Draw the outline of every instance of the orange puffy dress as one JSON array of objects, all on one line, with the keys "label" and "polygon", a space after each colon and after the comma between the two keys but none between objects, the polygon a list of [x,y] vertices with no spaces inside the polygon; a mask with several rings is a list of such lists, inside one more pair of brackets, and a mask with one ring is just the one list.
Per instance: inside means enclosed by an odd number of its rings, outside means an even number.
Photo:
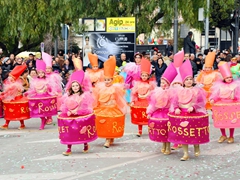
[{"label": "orange puffy dress", "polygon": [[211,90],[210,90],[213,85],[213,83],[221,79],[221,76],[218,71],[211,71],[209,72],[203,71],[202,70],[196,79],[196,82],[200,84],[203,84],[203,88],[206,93],[207,102],[206,105],[206,109],[211,109],[211,105],[209,101],[209,97],[211,96]]},{"label": "orange puffy dress", "polygon": [[94,89],[93,90],[93,94],[95,99],[94,106],[94,112],[96,116],[96,122],[98,137],[105,138],[113,138],[122,137],[124,132],[125,116],[127,109],[126,110],[127,105],[125,100],[124,97],[124,93],[123,86],[119,84],[114,84],[110,86],[106,87],[104,83],[98,83]]}]

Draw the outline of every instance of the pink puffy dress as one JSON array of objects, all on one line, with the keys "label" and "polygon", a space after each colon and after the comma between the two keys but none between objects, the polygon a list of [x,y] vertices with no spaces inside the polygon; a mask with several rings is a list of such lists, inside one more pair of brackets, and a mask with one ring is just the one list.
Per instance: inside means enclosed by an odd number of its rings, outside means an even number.
[{"label": "pink puffy dress", "polygon": [[87,91],[88,92],[84,92],[82,95],[74,94],[69,96],[67,93],[62,97],[61,101],[63,102],[60,109],[62,113],[61,116],[64,117],[69,117],[67,114],[68,110],[69,111],[71,112],[71,116],[84,116],[93,113],[93,98],[91,93]]},{"label": "pink puffy dress", "polygon": [[48,97],[56,95],[52,88],[51,83],[49,80],[50,79],[44,78],[34,78],[31,82],[29,90],[24,94],[28,96],[26,97],[33,98],[33,97],[35,98]]},{"label": "pink puffy dress", "polygon": [[240,106],[240,82],[237,80],[235,80],[230,83],[225,83],[221,81],[216,82],[213,86],[211,90],[212,90],[212,95],[210,96],[210,100],[214,100],[213,109],[213,118],[214,126],[217,128],[235,128],[240,127],[240,118],[238,114]]},{"label": "pink puffy dress", "polygon": [[239,101],[240,99],[240,81],[235,80],[230,83],[225,83],[221,81],[216,82],[211,89],[212,93],[212,96],[211,94],[210,99],[213,99],[215,103],[216,102],[220,102],[218,101],[224,102],[228,102]]},{"label": "pink puffy dress", "polygon": [[46,74],[47,78],[49,78],[49,80],[51,83],[52,92],[55,92],[57,96],[57,108],[59,111],[61,104],[61,100],[63,88],[62,90],[62,79],[60,75],[60,74],[53,72],[52,73]]},{"label": "pink puffy dress", "polygon": [[[191,144],[195,145],[209,142],[209,125],[208,116],[205,108],[206,100],[205,92],[201,89],[197,87],[187,88],[180,87],[175,89],[176,90],[173,95],[173,99],[171,104],[169,116],[168,130],[168,141],[178,144]],[[178,107],[181,111],[180,114],[175,114],[175,111]],[[189,107],[193,107],[193,111],[189,113],[187,111]]]},{"label": "pink puffy dress", "polygon": [[152,92],[149,99],[150,100],[149,105],[146,112],[149,116],[150,114],[150,118],[148,121],[149,132],[149,136],[150,140],[158,142],[167,142],[168,136],[168,131],[167,124],[169,119],[168,116],[168,112],[169,112],[171,97],[172,99],[171,89],[168,89],[164,90],[160,87],[156,87]]},{"label": "pink puffy dress", "polygon": [[125,85],[127,89],[131,89],[133,86],[133,81],[140,80],[141,72],[141,65],[136,65],[138,64],[131,62],[133,63],[127,63],[125,67],[124,68],[124,72],[128,73],[127,74],[125,82]]},{"label": "pink puffy dress", "polygon": [[31,82],[29,90],[24,94],[29,98],[29,103],[30,113],[31,117],[47,117],[52,116],[57,114],[57,103],[56,94],[53,90],[51,84],[52,86],[52,82],[47,78],[36,78],[31,81]]},{"label": "pink puffy dress", "polygon": [[[60,142],[63,144],[78,144],[87,143],[93,141],[97,139],[97,135],[95,123],[95,116],[93,113],[93,98],[90,92],[89,91],[85,91],[84,93],[80,95],[78,94],[74,94],[69,96],[67,92],[62,98],[61,112],[62,112],[58,117],[58,125]],[[70,114],[67,113],[70,112]]]}]

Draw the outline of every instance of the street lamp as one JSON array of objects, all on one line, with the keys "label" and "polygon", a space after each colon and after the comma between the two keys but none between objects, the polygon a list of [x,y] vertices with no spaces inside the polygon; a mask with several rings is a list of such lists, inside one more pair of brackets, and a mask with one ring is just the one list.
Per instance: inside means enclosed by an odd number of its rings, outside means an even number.
[{"label": "street lamp", "polygon": [[174,25],[174,54],[176,54],[178,50],[178,0],[175,0],[175,6],[174,10],[175,8],[174,12],[175,10]]},{"label": "street lamp", "polygon": [[234,15],[235,21],[235,38],[233,50],[234,54],[237,54],[238,52],[238,44],[239,30],[239,8],[237,4],[237,0],[235,2],[236,11],[235,9],[235,17]]},{"label": "street lamp", "polygon": [[208,49],[209,38],[208,34],[209,36],[209,14],[210,0],[207,0],[207,13],[208,13],[205,20],[205,49]]}]

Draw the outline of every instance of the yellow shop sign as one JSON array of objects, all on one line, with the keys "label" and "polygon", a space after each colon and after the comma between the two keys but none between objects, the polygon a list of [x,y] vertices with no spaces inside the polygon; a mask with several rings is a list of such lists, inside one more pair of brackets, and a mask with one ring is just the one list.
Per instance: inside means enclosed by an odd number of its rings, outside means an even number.
[{"label": "yellow shop sign", "polygon": [[135,32],[136,27],[135,18],[136,17],[109,17],[111,18],[107,18],[107,27],[106,32]]}]

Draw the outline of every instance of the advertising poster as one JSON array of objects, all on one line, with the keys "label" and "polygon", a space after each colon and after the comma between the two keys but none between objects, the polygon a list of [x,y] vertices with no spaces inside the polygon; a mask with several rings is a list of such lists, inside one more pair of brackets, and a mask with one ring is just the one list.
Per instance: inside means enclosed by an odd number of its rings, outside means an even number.
[{"label": "advertising poster", "polygon": [[104,19],[96,19],[96,24],[95,31],[100,32],[105,32],[106,30],[106,20]]},{"label": "advertising poster", "polygon": [[136,21],[135,17],[110,17],[108,18],[107,19],[107,25],[106,32],[118,33],[119,32],[134,32],[135,34],[136,28]]},{"label": "advertising poster", "polygon": [[121,53],[126,53],[127,59],[128,59],[132,60],[134,55],[135,49],[135,33],[106,33],[95,32],[87,34],[84,36],[83,47],[83,66],[88,66],[89,62],[88,56],[88,52],[92,52],[98,55],[99,60],[103,61],[103,62],[107,60],[110,54],[115,55],[117,59],[119,59]]}]

